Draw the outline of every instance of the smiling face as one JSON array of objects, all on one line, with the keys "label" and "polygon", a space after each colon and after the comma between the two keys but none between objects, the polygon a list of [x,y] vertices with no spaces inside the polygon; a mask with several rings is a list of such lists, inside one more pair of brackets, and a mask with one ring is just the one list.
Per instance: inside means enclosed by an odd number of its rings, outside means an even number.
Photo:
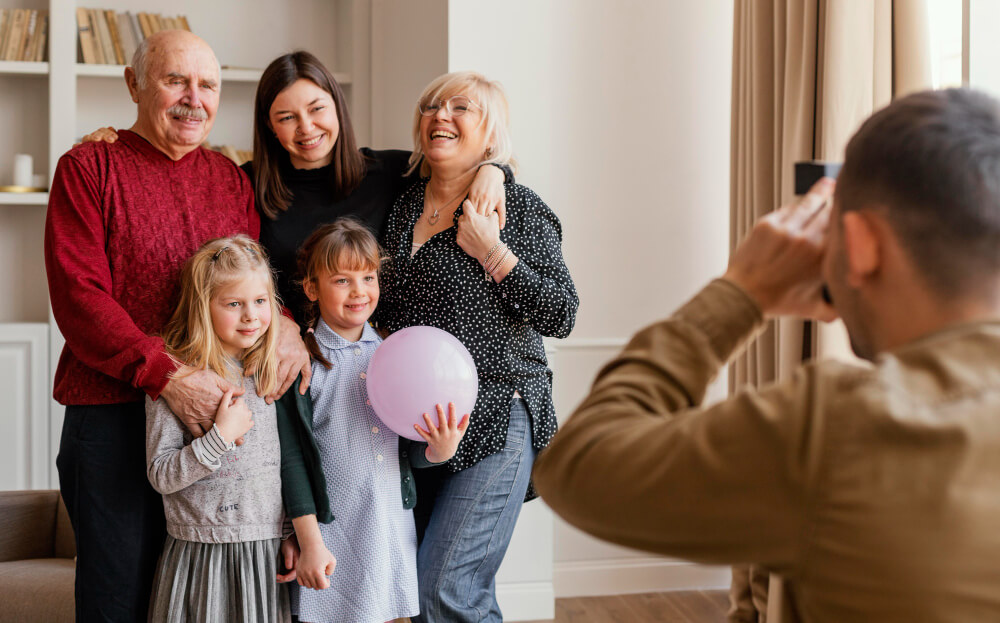
[{"label": "smiling face", "polygon": [[279,93],[270,107],[268,124],[282,146],[288,152],[293,166],[298,169],[314,169],[330,164],[340,128],[335,104],[332,96],[309,79],[300,79]]},{"label": "smiling face", "polygon": [[420,120],[419,133],[422,152],[432,171],[446,167],[462,171],[468,171],[481,163],[488,146],[489,137],[484,123],[482,110],[470,93],[444,93],[438,99],[445,101],[457,95],[465,96],[471,100],[471,104],[464,114],[457,116],[448,111],[448,106],[440,106],[433,116],[422,116]]},{"label": "smiling face", "polygon": [[376,308],[379,296],[377,272],[374,267],[349,270],[338,268],[333,271],[321,271],[315,279],[304,283],[305,292],[310,301],[318,302],[321,317],[328,326],[339,335],[352,342],[361,338],[365,324]]},{"label": "smiling face", "polygon": [[226,353],[240,360],[245,350],[251,347],[264,336],[271,322],[271,304],[268,285],[268,276],[259,270],[248,274],[244,277],[224,285],[217,290],[211,299],[210,312],[214,332],[220,340]]},{"label": "smiling face", "polygon": [[166,31],[149,38],[144,85],[140,85],[136,73],[129,68],[126,75],[132,99],[138,104],[138,118],[132,129],[175,161],[199,146],[206,140],[215,118],[219,102],[220,79],[218,63],[212,50],[200,38],[183,31]]}]

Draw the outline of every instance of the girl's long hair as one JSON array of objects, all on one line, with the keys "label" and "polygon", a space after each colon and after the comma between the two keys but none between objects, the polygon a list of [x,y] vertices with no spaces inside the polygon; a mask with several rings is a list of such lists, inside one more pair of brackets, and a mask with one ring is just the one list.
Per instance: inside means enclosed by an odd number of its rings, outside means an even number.
[{"label": "girl's long hair", "polygon": [[277,57],[264,71],[257,87],[254,110],[253,164],[255,198],[261,213],[272,219],[287,209],[292,199],[292,193],[282,179],[279,166],[288,154],[271,129],[269,122],[271,105],[280,93],[300,79],[308,79],[330,95],[335,105],[339,124],[339,134],[333,149],[333,176],[338,199],[347,196],[359,186],[366,170],[365,159],[358,149],[353,127],[343,91],[330,72],[313,54],[303,51],[298,51]]},{"label": "girl's long hair", "polygon": [[241,386],[240,371],[225,351],[221,342],[214,330],[211,315],[211,301],[220,288],[256,273],[265,276],[271,313],[271,323],[254,345],[245,351],[242,362],[245,371],[253,375],[256,387],[262,394],[270,394],[278,387],[276,350],[277,338],[277,323],[280,313],[273,275],[266,254],[260,245],[245,235],[209,240],[187,260],[182,271],[180,283],[180,300],[164,330],[163,337],[168,353],[181,362],[196,369],[207,369]]},{"label": "girl's long hair", "polygon": [[[299,249],[297,257],[297,266],[301,286],[311,282],[315,288],[321,276],[343,270],[378,270],[381,264],[382,252],[373,233],[357,219],[345,217],[318,227]],[[323,356],[312,331],[306,331],[305,344],[312,358],[328,369],[332,367],[331,363]],[[320,316],[319,302],[309,301],[305,309],[305,321],[308,329],[316,329]]]}]

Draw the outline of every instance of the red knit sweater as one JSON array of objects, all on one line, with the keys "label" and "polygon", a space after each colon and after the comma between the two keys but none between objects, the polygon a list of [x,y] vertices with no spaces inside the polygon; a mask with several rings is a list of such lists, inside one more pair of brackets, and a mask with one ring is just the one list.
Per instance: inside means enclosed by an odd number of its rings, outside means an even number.
[{"label": "red knit sweater", "polygon": [[51,189],[45,231],[45,256],[52,311],[66,342],[54,379],[54,398],[65,405],[110,404],[141,400],[144,392],[156,399],[175,366],[165,352],[159,334],[176,305],[179,274],[184,261],[207,239],[242,233],[258,238],[260,225],[249,180],[233,163],[220,154],[199,148],[175,162],[132,131],[119,130],[119,140],[113,144],[96,142],[79,145],[60,158]]}]

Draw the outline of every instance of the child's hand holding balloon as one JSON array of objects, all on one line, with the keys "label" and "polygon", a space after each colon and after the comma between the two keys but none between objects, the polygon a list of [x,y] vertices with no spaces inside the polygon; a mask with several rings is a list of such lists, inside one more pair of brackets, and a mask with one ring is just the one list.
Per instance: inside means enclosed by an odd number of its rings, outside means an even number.
[{"label": "child's hand holding balloon", "polygon": [[433,423],[430,414],[424,413],[423,418],[427,426],[426,430],[421,428],[419,424],[414,424],[414,429],[428,444],[425,455],[428,461],[435,463],[443,463],[454,456],[468,426],[469,418],[468,414],[463,415],[460,422],[457,417],[455,404],[450,402],[448,406],[448,415],[445,416],[444,409],[440,404],[436,404],[437,416],[437,425]]}]

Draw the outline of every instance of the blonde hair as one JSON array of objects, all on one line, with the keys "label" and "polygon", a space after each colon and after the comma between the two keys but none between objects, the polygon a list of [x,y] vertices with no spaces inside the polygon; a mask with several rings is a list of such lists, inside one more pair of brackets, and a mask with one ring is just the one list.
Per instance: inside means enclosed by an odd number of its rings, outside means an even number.
[{"label": "blonde hair", "polygon": [[280,311],[272,273],[266,254],[260,245],[245,235],[214,239],[207,242],[187,260],[182,271],[180,283],[180,301],[162,333],[168,354],[196,369],[206,369],[240,385],[239,374],[214,330],[211,314],[211,301],[220,288],[239,280],[251,272],[265,275],[272,321],[263,335],[244,353],[242,363],[246,371],[252,374],[258,391],[263,394],[270,394],[278,387],[276,350],[277,338],[276,324]]},{"label": "blonde hair", "polygon": [[445,74],[431,81],[418,99],[413,118],[413,137],[414,145],[406,175],[412,174],[418,167],[421,178],[430,176],[430,165],[424,160],[420,138],[421,104],[428,102],[445,99],[455,95],[465,95],[475,102],[482,112],[480,124],[485,126],[489,146],[479,165],[490,164],[508,165],[516,174],[517,165],[514,158],[509,129],[509,105],[504,89],[498,81],[491,81],[481,74],[469,70]]},{"label": "blonde hair", "polygon": [[[319,277],[327,273],[336,273],[342,270],[379,270],[382,259],[382,253],[374,234],[358,220],[350,217],[343,217],[333,222],[322,225],[315,230],[299,249],[297,257],[297,266],[300,283],[303,287],[308,283],[316,284]],[[305,338],[306,347],[314,359],[329,369],[333,366],[322,354],[312,332],[307,332]],[[319,302],[309,301],[305,309],[306,327],[314,330],[320,317]]]}]

